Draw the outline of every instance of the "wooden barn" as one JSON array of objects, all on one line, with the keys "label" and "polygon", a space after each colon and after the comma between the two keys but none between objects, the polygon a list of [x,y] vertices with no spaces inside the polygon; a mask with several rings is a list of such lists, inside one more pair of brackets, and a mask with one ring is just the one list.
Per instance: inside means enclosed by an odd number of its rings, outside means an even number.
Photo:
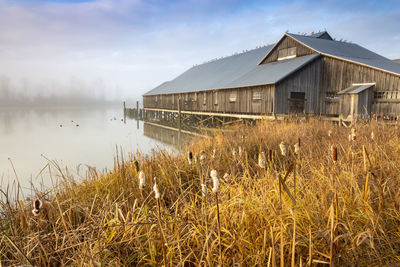
[{"label": "wooden barn", "polygon": [[178,112],[178,110],[190,112],[194,114],[230,114],[234,116],[242,114],[251,114],[276,116],[294,113],[314,114],[338,117],[345,119],[364,118],[372,114],[400,116],[400,64],[379,55],[356,44],[333,40],[326,31],[311,35],[301,35],[285,33],[276,44],[262,47],[242,53],[194,66],[174,79],[162,84],[143,95],[143,106],[145,110]]}]

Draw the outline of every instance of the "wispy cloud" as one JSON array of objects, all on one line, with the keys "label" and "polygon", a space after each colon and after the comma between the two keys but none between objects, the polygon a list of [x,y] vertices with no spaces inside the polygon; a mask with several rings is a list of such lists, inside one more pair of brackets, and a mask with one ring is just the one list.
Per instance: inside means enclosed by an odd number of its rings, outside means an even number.
[{"label": "wispy cloud", "polygon": [[[49,83],[66,84],[72,79],[80,79],[88,90],[97,91],[99,80],[108,97],[139,97],[143,93],[162,82],[171,79],[194,64],[216,57],[224,56],[260,45],[275,42],[287,29],[293,32],[309,32],[326,28],[333,36],[353,41],[389,58],[400,58],[400,50],[392,44],[399,42],[400,36],[400,0],[378,1],[348,1],[339,4],[335,1],[324,0],[320,1],[311,0],[298,2],[286,1],[248,1],[230,0],[214,1],[210,0],[168,1],[154,0],[148,1],[138,0],[50,1],[22,1],[0,0],[0,75],[8,75],[18,88],[22,80],[36,85]],[[42,90],[32,86],[29,90]]]}]

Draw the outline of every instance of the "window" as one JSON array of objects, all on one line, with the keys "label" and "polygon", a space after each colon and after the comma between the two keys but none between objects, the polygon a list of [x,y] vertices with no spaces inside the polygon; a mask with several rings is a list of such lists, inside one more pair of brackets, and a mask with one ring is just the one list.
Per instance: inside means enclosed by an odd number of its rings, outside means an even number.
[{"label": "window", "polygon": [[232,102],[236,102],[237,98],[237,92],[235,91],[233,92],[231,92],[229,97],[229,101]]},{"label": "window", "polygon": [[214,92],[214,104],[217,105],[218,105],[218,92]]},{"label": "window", "polygon": [[374,93],[374,98],[377,99],[400,99],[400,92],[398,91],[377,91],[375,92]]},{"label": "window", "polygon": [[186,103],[189,99],[189,95],[187,94],[185,94],[185,101]]},{"label": "window", "polygon": [[162,102],[162,95],[160,95],[160,102]]},{"label": "window", "polygon": [[198,93],[196,93],[198,92],[194,93],[194,101],[197,102],[198,97]]},{"label": "window", "polygon": [[304,100],[305,98],[305,92],[290,92],[290,98],[296,100]]},{"label": "window", "polygon": [[207,99],[207,94],[205,91],[203,94],[203,105],[206,105]]},{"label": "window", "polygon": [[156,94],[155,98],[155,102],[158,102],[158,96]]},{"label": "window", "polygon": [[287,56],[290,57],[295,57],[296,55],[296,47],[290,47],[292,48],[288,48]]},{"label": "window", "polygon": [[279,50],[278,53],[278,60],[281,60],[288,59],[296,57],[296,47],[290,47],[292,48],[287,48]]},{"label": "window", "polygon": [[326,92],[326,98],[329,99],[338,99],[339,97],[336,92]]},{"label": "window", "polygon": [[175,95],[172,95],[172,103],[174,106],[175,102]]},{"label": "window", "polygon": [[255,100],[260,100],[262,99],[261,92],[262,91],[253,91],[252,95],[252,99]]}]

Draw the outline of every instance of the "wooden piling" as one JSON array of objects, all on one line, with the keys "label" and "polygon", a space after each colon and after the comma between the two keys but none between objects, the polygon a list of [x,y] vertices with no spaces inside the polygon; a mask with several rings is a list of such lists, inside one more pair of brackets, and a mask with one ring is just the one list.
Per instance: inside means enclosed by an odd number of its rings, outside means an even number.
[{"label": "wooden piling", "polygon": [[181,98],[178,98],[178,127],[180,131],[181,128]]},{"label": "wooden piling", "polygon": [[139,119],[139,101],[136,101],[136,118]]}]

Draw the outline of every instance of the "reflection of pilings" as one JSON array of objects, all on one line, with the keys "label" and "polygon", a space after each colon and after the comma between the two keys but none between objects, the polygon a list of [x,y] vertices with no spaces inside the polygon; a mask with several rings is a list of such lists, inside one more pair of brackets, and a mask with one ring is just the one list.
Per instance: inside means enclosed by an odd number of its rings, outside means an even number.
[{"label": "reflection of pilings", "polygon": [[179,149],[183,147],[194,137],[200,134],[190,132],[185,130],[180,130],[177,128],[166,126],[151,122],[144,122],[143,127],[144,125],[144,135],[151,138],[166,144],[173,145],[174,147]]},{"label": "reflection of pilings", "polygon": [[[177,110],[149,109],[140,109],[137,102],[136,108],[127,110],[126,114],[128,118],[152,122],[156,122],[165,125],[175,127],[178,129],[188,129],[199,128],[203,129],[221,127],[237,122],[254,124],[257,119],[262,117],[260,115],[236,114],[201,112],[190,112],[182,110],[183,101],[178,98],[178,106]],[[261,118],[274,119],[267,116]]]}]

